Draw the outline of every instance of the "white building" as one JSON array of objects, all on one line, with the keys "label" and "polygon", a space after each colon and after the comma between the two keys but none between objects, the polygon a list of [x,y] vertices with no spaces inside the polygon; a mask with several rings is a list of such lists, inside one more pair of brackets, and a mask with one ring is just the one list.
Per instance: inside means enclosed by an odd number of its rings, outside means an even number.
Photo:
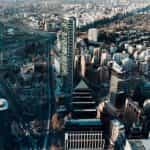
[{"label": "white building", "polygon": [[96,28],[92,28],[88,30],[88,40],[97,42],[98,38],[98,30]]}]

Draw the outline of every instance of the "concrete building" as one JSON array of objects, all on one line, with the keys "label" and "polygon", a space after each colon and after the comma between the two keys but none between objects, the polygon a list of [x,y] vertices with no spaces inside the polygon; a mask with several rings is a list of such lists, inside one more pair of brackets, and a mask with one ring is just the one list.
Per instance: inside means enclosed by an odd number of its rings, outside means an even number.
[{"label": "concrete building", "polygon": [[92,28],[88,30],[88,40],[97,42],[98,36],[98,30],[96,28]]},{"label": "concrete building", "polygon": [[69,18],[64,18],[62,25],[61,40],[61,76],[62,76],[64,80],[63,82],[65,86],[64,85],[65,91],[66,93],[70,93],[72,92],[73,84],[73,67],[74,53],[76,40],[75,36],[76,30],[76,22],[75,18],[71,17]]},{"label": "concrete building", "polygon": [[128,99],[126,100],[125,113],[125,117],[124,115],[125,119],[124,120],[128,123],[126,124],[131,124],[136,122],[140,120],[141,112],[141,110],[137,102],[130,100],[132,99]]},{"label": "concrete building", "polygon": [[128,90],[129,79],[127,79],[121,78],[115,75],[113,75],[111,76],[110,87],[110,93],[115,93],[121,91],[123,91],[128,92],[129,88]]},{"label": "concrete building", "polygon": [[85,56],[83,54],[81,57],[81,76],[84,77],[85,77],[86,69],[86,63]]}]

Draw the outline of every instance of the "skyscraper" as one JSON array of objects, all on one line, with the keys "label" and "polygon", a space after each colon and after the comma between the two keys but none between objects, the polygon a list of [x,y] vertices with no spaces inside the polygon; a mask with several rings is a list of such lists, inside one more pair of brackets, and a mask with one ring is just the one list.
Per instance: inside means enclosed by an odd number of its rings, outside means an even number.
[{"label": "skyscraper", "polygon": [[75,36],[76,30],[76,21],[74,17],[70,17],[68,18],[64,18],[62,24],[61,41],[61,75],[63,79],[64,91],[69,94],[71,94],[73,87],[73,67],[74,53],[76,40]]}]

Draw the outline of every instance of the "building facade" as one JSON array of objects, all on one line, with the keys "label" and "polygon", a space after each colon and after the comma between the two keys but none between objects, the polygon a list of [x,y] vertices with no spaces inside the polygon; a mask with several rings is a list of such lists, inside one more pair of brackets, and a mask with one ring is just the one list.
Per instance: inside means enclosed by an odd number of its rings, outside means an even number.
[{"label": "building facade", "polygon": [[69,18],[64,18],[62,25],[61,38],[61,75],[63,79],[64,88],[65,92],[70,93],[72,92],[73,86],[73,68],[74,52],[76,44],[76,35],[75,37],[76,29],[76,22],[75,18],[71,17]]},{"label": "building facade", "polygon": [[96,28],[92,28],[88,30],[88,40],[91,41],[97,42],[98,38],[98,30]]}]

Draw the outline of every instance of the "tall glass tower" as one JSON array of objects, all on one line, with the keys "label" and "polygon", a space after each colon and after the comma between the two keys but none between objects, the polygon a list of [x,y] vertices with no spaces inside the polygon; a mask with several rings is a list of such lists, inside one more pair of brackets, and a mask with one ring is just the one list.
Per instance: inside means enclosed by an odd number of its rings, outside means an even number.
[{"label": "tall glass tower", "polygon": [[74,17],[70,17],[68,18],[64,18],[62,24],[61,42],[61,71],[61,75],[63,79],[63,84],[64,89],[63,89],[65,93],[70,94],[72,93],[73,85],[73,65],[74,55],[74,51],[76,44],[76,35],[75,37],[76,29],[76,19]]}]

